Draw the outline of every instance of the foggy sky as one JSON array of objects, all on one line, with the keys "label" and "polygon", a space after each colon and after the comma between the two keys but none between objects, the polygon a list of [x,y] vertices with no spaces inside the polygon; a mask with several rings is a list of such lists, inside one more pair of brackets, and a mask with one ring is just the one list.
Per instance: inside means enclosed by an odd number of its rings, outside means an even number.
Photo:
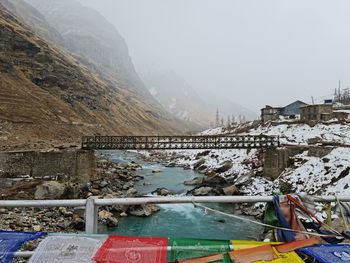
[{"label": "foggy sky", "polygon": [[137,68],[153,65],[172,69],[185,78],[191,86],[204,95],[213,94],[230,97],[235,101],[256,111],[266,104],[282,106],[299,98],[309,103],[312,95],[317,99],[322,99],[332,95],[334,89],[338,87],[338,80],[342,80],[343,88],[350,86],[350,1],[346,0],[189,0],[79,0],[85,5],[93,7],[102,13],[109,21],[113,23],[127,42],[132,59]]}]

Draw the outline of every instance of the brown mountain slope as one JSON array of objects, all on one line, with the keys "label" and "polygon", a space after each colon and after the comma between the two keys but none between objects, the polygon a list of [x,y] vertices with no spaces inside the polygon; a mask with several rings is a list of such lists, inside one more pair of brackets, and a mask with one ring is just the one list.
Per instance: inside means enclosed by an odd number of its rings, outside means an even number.
[{"label": "brown mountain slope", "polygon": [[49,140],[64,140],[77,141],[82,134],[162,134],[174,132],[174,120],[154,109],[136,94],[125,89],[118,88],[118,83],[104,80],[89,71],[74,58],[58,49],[48,44],[19,21],[0,4],[0,146],[14,142],[25,142],[30,138],[34,140],[42,139]]}]

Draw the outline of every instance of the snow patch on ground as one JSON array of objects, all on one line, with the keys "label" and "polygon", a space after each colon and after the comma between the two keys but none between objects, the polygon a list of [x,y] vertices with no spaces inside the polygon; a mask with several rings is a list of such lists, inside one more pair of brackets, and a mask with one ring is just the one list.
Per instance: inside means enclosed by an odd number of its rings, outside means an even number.
[{"label": "snow patch on ground", "polygon": [[273,136],[279,136],[282,144],[286,144],[307,145],[309,139],[320,138],[324,142],[330,142],[344,144],[350,144],[350,125],[346,124],[318,124],[312,127],[306,124],[282,124],[275,126],[270,125],[268,126],[260,126],[256,129],[250,130],[249,135],[259,135],[261,134]]},{"label": "snow patch on ground", "polygon": [[350,148],[336,148],[329,154],[322,158],[306,156],[306,152],[298,157],[303,159],[306,162],[295,169],[290,171],[285,171],[279,178],[292,184],[293,187],[297,193],[305,192],[309,194],[327,195],[330,194],[341,194],[343,195],[350,194],[350,176],[348,176],[350,171]]},{"label": "snow patch on ground", "polygon": [[211,150],[208,155],[197,158],[195,157],[204,150],[189,150],[179,151],[178,153],[181,157],[175,162],[181,166],[189,167],[193,169],[195,164],[199,161],[202,157],[205,161],[204,165],[207,166],[207,170],[213,170],[217,168],[226,161],[231,161],[233,165],[231,169],[225,172],[220,175],[227,177],[232,176],[239,176],[244,175],[250,172],[251,168],[249,164],[244,162],[245,161],[253,159],[256,157],[257,150],[251,150],[249,151],[245,149],[236,149],[226,150],[220,149],[222,150]]}]

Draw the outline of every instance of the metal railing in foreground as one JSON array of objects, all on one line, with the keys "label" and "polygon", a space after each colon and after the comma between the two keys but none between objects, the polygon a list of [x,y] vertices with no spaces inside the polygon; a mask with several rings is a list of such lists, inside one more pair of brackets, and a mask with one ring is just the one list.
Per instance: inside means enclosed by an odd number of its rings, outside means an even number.
[{"label": "metal railing in foreground", "polygon": [[[50,207],[85,207],[85,230],[86,234],[97,234],[98,210],[102,206],[125,205],[165,204],[179,204],[212,203],[249,203],[268,202],[272,202],[274,196],[183,196],[177,197],[149,197],[127,198],[99,199],[96,197],[91,197],[87,199],[59,200],[0,200],[0,207],[3,208],[35,207],[39,208]],[[313,202],[337,202],[337,200],[344,202],[350,202],[350,196],[312,196]],[[27,258],[34,254],[31,252],[17,252],[14,256]]]},{"label": "metal railing in foreground", "polygon": [[[34,207],[85,207],[85,230],[86,234],[97,234],[98,209],[102,206],[125,205],[165,204],[208,203],[249,203],[268,202],[272,202],[273,196],[179,196],[175,197],[148,197],[126,198],[103,199],[99,199],[96,197],[91,197],[87,199],[57,200],[0,200],[0,207],[3,208]],[[316,202],[336,202],[337,200],[344,202],[350,202],[350,196],[313,196],[313,200]]]}]

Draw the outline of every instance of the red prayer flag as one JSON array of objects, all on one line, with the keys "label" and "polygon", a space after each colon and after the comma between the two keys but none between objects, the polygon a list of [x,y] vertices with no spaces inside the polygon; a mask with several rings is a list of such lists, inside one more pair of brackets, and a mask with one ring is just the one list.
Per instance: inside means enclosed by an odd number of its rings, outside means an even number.
[{"label": "red prayer flag", "polygon": [[95,261],[103,263],[166,263],[167,252],[168,238],[142,237],[111,236],[110,236],[97,252],[94,258]]}]

